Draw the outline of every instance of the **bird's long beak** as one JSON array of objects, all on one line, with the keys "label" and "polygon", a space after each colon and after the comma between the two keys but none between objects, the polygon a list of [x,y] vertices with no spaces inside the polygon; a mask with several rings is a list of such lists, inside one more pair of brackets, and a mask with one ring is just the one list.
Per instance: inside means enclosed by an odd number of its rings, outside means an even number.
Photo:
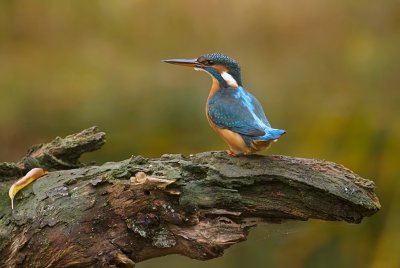
[{"label": "bird's long beak", "polygon": [[163,62],[189,67],[198,68],[202,68],[205,66],[196,60],[198,59],[169,59],[167,60],[163,60]]}]

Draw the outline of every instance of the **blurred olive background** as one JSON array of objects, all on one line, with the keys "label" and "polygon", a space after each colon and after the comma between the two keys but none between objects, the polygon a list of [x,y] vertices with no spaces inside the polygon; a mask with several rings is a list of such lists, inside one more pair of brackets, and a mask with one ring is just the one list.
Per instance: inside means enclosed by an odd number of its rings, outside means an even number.
[{"label": "blurred olive background", "polygon": [[399,114],[400,110],[400,3],[396,1],[261,0],[199,1],[175,0],[165,1],[123,0],[105,1],[20,1],[2,0],[0,6],[0,161],[18,161],[32,144],[50,141],[56,136],[64,136],[94,125],[107,133],[107,143],[100,151],[84,156],[85,160],[116,161],[138,154],[154,158],[164,153],[194,153],[209,150],[223,150],[227,146],[210,129],[204,115],[204,105],[211,82],[207,75],[180,67],[164,64],[159,60],[171,58],[193,58],[209,52],[223,52],[241,61],[244,85],[261,101],[273,126],[284,129],[288,132],[268,153],[325,159],[341,163],[364,177],[375,181],[383,208],[379,213],[357,225],[316,221],[261,226],[251,231],[249,241],[233,246],[220,258],[205,262],[193,260],[180,256],[169,256],[140,263],[138,267],[281,267],[400,267],[400,166],[399,162],[400,138]]}]

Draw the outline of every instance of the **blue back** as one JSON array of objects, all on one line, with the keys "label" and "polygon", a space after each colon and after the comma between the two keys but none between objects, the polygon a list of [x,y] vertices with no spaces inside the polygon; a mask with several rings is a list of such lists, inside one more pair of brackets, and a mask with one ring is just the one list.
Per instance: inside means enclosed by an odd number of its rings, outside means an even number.
[{"label": "blue back", "polygon": [[221,87],[208,101],[208,115],[214,124],[218,127],[228,129],[241,135],[249,147],[253,139],[254,140],[265,140],[278,138],[285,131],[272,129],[266,117],[262,107],[258,100],[251,94],[242,87],[234,88],[227,88]]}]

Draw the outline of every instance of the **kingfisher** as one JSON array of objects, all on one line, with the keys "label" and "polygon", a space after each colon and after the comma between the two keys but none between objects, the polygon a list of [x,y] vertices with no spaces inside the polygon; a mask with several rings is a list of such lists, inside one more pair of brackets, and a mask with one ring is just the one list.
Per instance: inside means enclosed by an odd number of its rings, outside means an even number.
[{"label": "kingfisher", "polygon": [[242,83],[240,66],[239,62],[221,53],[205,54],[195,59],[175,59],[163,60],[164,62],[193,68],[199,71],[204,71],[212,77],[212,85],[206,102],[205,111],[208,122],[214,131],[222,137],[229,147],[228,154],[232,156],[236,156],[240,154],[248,155],[263,150],[268,149],[272,143],[277,141],[286,131],[284,130],[272,128],[259,101],[243,87]]}]

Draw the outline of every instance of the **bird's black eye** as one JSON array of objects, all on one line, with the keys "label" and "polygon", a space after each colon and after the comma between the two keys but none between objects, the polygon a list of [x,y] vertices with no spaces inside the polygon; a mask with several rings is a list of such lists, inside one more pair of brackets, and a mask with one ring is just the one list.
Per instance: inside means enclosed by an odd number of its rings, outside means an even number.
[{"label": "bird's black eye", "polygon": [[216,63],[212,60],[210,60],[203,57],[201,57],[197,59],[198,62],[204,65],[209,66],[213,65]]},{"label": "bird's black eye", "polygon": [[206,60],[205,63],[207,65],[213,65],[214,63],[214,61],[212,60]]}]

